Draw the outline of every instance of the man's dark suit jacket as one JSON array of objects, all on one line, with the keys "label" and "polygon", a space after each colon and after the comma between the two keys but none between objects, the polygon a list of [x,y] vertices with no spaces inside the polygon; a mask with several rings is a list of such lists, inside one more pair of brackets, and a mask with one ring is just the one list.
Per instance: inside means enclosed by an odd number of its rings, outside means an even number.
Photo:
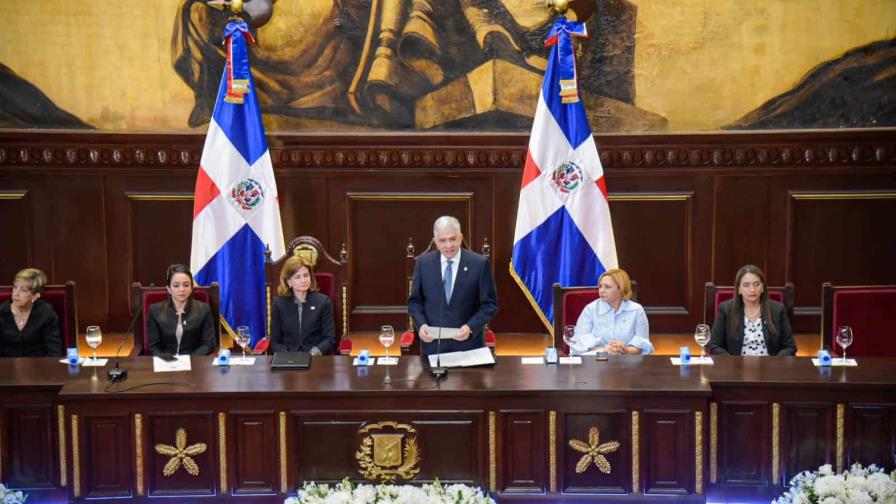
[{"label": "man's dark suit jacket", "polygon": [[[189,298],[185,310],[183,321],[183,333],[179,350],[180,355],[207,355],[212,352],[216,345],[215,338],[214,323],[210,307],[204,302]],[[157,303],[150,306],[147,328],[149,353],[155,356],[165,354],[175,354],[178,350],[176,338],[177,315],[170,300]]]},{"label": "man's dark suit jacket", "polygon": [[[408,309],[418,328],[425,324],[429,326],[457,328],[465,324],[469,326],[472,332],[469,338],[464,341],[449,339],[442,339],[440,349],[441,353],[474,349],[484,346],[483,327],[496,314],[498,307],[495,283],[489,262],[485,257],[463,248],[460,252],[460,263],[455,265],[457,273],[450,301],[446,303],[442,278],[440,260],[441,254],[437,251],[428,252],[417,259],[410,296],[408,302]],[[420,340],[421,354],[427,355],[436,353],[438,339],[428,344]]]},{"label": "man's dark suit jacket", "polygon": [[310,352],[312,347],[317,347],[322,354],[332,354],[335,347],[335,329],[332,305],[328,296],[319,292],[309,291],[302,307],[301,332],[299,326],[298,307],[292,294],[278,297],[273,303],[271,318],[271,350],[276,351],[297,351]]},{"label": "man's dark suit jacket", "polygon": [[[711,354],[716,355],[741,355],[745,330],[742,322],[738,332],[731,332],[730,323],[734,301],[730,300],[720,304],[711,332],[711,338],[708,346]],[[786,308],[783,304],[769,299],[770,317],[778,333],[771,333],[767,322],[763,320],[763,335],[769,355],[791,356],[796,354],[797,348],[793,336],[792,328],[786,312]]]}]

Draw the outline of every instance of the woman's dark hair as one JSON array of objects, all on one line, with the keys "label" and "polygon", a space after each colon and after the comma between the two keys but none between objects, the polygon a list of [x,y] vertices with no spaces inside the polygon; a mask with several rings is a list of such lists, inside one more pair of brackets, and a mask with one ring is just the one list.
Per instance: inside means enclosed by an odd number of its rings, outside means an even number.
[{"label": "woman's dark hair", "polygon": [[734,283],[734,291],[732,315],[730,322],[730,328],[733,333],[739,332],[743,323],[744,313],[744,304],[743,299],[739,291],[741,282],[743,278],[746,274],[752,274],[758,277],[762,285],[762,292],[759,299],[760,311],[760,318],[767,324],[770,333],[777,334],[777,330],[770,316],[770,311],[766,278],[764,272],[757,266],[748,264],[743,266],[737,271]]},{"label": "woman's dark hair", "polygon": [[194,282],[193,275],[189,269],[189,267],[183,264],[176,263],[169,266],[166,271],[166,286],[170,287],[172,279],[175,274],[182,273],[187,275],[190,279],[192,284]]},{"label": "woman's dark hair", "polygon": [[[194,279],[189,267],[183,264],[177,263],[169,266],[166,271],[166,286],[170,289],[173,277],[177,274],[186,274],[190,279],[191,287],[195,285]],[[171,294],[169,291],[168,302],[165,309],[161,314],[162,318],[166,320],[168,316],[176,317],[176,313]],[[191,318],[197,309],[196,305],[192,302],[192,292],[190,297],[187,301],[185,317]]]}]

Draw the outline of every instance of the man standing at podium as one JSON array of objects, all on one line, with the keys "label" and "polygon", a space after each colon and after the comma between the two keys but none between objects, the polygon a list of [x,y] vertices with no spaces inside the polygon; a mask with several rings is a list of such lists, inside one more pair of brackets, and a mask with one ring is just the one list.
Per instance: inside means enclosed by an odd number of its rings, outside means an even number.
[{"label": "man standing at podium", "polygon": [[434,221],[433,232],[437,251],[431,251],[417,258],[411,292],[408,302],[408,310],[419,330],[421,353],[425,355],[449,352],[469,350],[484,346],[483,327],[498,311],[495,282],[488,258],[461,247],[463,238],[459,221],[452,216],[443,216]]}]

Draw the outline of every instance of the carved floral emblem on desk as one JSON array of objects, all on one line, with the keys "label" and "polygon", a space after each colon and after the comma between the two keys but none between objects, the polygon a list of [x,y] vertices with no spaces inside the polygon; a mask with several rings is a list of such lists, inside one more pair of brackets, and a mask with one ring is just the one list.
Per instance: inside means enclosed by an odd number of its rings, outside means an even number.
[{"label": "carved floral emblem on desk", "polygon": [[588,443],[575,439],[569,439],[569,446],[576,451],[584,454],[577,463],[575,469],[577,474],[584,473],[593,462],[600,471],[606,474],[610,474],[612,469],[610,463],[604,455],[611,453],[616,452],[620,446],[619,441],[612,441],[600,444],[600,431],[596,426],[592,426],[589,430]]},{"label": "carved floral emblem on desk", "polygon": [[197,443],[187,446],[187,434],[184,428],[178,428],[176,432],[175,446],[160,443],[155,445],[155,450],[158,454],[171,457],[162,470],[165,477],[173,476],[182,465],[189,474],[193,476],[199,476],[199,466],[192,457],[204,453],[207,449],[206,443]]},{"label": "carved floral emblem on desk", "polygon": [[395,482],[399,477],[405,480],[410,480],[419,473],[420,449],[417,440],[416,431],[412,426],[395,422],[387,421],[364,426],[358,433],[362,436],[360,449],[354,454],[359,465],[359,474],[369,480],[387,482]]}]

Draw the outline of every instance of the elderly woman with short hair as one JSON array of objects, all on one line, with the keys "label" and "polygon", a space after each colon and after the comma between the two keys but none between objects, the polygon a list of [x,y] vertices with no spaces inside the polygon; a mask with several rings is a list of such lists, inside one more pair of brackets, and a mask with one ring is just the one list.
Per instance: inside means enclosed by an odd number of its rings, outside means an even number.
[{"label": "elderly woman with short hair", "polygon": [[34,268],[26,268],[15,274],[11,299],[0,304],[0,357],[31,357],[58,356],[63,354],[62,341],[60,333],[58,317],[51,305],[40,299],[42,291],[47,282],[47,277],[41,270]]}]

